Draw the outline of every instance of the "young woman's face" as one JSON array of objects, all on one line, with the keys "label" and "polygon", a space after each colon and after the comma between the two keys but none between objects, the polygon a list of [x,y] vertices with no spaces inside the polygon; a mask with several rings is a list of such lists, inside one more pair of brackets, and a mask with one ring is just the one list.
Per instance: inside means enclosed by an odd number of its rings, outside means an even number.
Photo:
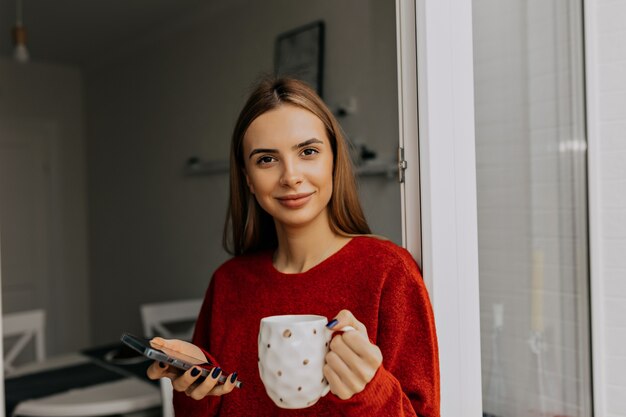
[{"label": "young woman's face", "polygon": [[243,139],[243,156],[245,163],[246,177],[250,191],[254,194],[260,206],[279,223],[285,226],[304,226],[316,221],[327,221],[327,206],[331,198],[333,186],[333,152],[324,125],[319,118],[307,110],[291,105],[283,105],[278,108],[261,115],[250,124]]}]

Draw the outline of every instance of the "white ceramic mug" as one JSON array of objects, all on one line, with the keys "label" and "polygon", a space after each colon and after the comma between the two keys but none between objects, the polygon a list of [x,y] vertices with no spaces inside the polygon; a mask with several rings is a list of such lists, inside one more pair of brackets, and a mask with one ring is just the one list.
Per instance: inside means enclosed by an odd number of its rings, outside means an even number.
[{"label": "white ceramic mug", "polygon": [[[330,388],[323,374],[323,367],[333,331],[326,328],[327,318],[323,316],[311,315],[285,315],[266,317],[261,319],[258,342],[259,373],[268,395],[278,407],[290,409],[297,409],[311,406],[328,393]],[[345,326],[341,331],[355,330],[349,326]]]}]

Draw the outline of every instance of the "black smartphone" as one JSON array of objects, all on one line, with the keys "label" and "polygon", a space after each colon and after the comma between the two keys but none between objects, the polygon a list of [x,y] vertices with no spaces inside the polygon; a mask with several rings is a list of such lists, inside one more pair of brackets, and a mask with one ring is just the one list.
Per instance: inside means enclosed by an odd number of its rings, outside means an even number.
[{"label": "black smartphone", "polygon": [[[197,365],[213,365],[204,361],[184,354],[162,346],[152,346],[149,339],[141,338],[128,333],[124,333],[121,338],[121,342],[148,358],[168,364],[183,371],[183,372]],[[201,376],[195,381],[200,384],[209,374],[210,370],[205,369],[200,367],[201,371]],[[218,382],[225,383],[227,378],[225,370],[220,376]],[[241,388],[242,382],[237,380],[235,384],[236,388]]]}]

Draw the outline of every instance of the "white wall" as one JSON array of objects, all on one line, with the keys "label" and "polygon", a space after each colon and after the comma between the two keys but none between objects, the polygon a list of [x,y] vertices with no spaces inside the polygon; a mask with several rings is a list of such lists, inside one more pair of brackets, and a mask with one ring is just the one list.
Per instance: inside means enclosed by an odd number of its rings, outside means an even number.
[{"label": "white wall", "polygon": [[[48,231],[48,241],[43,244],[48,253],[48,278],[46,295],[39,297],[27,293],[17,299],[7,299],[8,292],[3,293],[3,306],[5,313],[34,308],[45,308],[48,315],[47,325],[48,353],[53,354],[85,347],[89,342],[87,219],[83,117],[83,92],[82,77],[78,68],[32,62],[27,65],[16,64],[12,59],[0,58],[0,123],[13,124],[17,121],[29,126],[50,126],[54,134],[45,137],[55,139],[54,147],[51,151],[49,172],[52,169],[52,177]],[[6,268],[11,261],[3,257]]]},{"label": "white wall", "polygon": [[[324,91],[326,101],[332,106],[349,97],[357,98],[358,113],[341,120],[348,135],[356,140],[364,141],[384,158],[396,155],[398,131],[395,44],[395,3],[357,0],[337,2],[296,2],[274,0],[220,8],[186,26],[182,25],[115,58],[88,69],[85,74],[87,114],[93,333],[96,342],[115,340],[122,331],[139,331],[139,304],[144,302],[202,296],[212,272],[227,256],[221,248],[221,235],[227,199],[227,175],[187,178],[182,175],[183,163],[192,155],[208,159],[226,159],[233,124],[250,86],[261,72],[272,72],[274,42],[277,34],[321,18],[326,24]],[[400,242],[400,196],[398,183],[377,179],[364,179],[362,186],[367,215],[375,231]]]},{"label": "white wall", "polygon": [[626,256],[626,138],[626,3],[619,0],[591,0],[586,2],[587,56],[590,174],[589,185],[591,201],[590,226],[592,242],[592,296],[594,319],[594,382],[598,389],[596,396],[596,415],[610,417],[626,417]]}]

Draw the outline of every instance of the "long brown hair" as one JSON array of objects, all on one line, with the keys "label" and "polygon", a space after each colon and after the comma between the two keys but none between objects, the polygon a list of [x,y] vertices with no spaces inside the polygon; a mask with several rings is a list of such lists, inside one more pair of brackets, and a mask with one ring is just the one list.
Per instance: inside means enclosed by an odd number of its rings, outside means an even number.
[{"label": "long brown hair", "polygon": [[297,106],[313,113],[324,123],[333,152],[333,189],[328,208],[331,229],[336,233],[346,235],[371,233],[361,207],[347,143],[339,124],[321,98],[304,82],[289,78],[264,78],[254,89],[240,113],[233,132],[230,155],[230,196],[223,236],[223,246],[231,254],[238,255],[258,250],[277,247],[277,237],[273,218],[259,205],[247,185],[244,171],[243,144],[244,135],[252,122],[262,114],[286,104]]}]

